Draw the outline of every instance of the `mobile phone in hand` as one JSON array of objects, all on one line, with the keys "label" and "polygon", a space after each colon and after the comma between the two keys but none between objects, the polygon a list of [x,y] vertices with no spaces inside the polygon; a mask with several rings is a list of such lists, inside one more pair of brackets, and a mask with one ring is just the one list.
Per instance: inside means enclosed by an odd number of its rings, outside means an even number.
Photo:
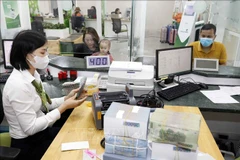
[{"label": "mobile phone in hand", "polygon": [[80,88],[77,94],[76,99],[80,98],[79,97],[82,93],[84,89],[85,84],[87,79],[86,77],[82,77],[79,84]]}]

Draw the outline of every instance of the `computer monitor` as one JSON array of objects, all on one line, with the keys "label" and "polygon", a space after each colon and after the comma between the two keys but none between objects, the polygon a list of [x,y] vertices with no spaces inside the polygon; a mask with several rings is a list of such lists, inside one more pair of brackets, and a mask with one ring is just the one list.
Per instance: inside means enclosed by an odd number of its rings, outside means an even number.
[{"label": "computer monitor", "polygon": [[10,54],[12,46],[13,40],[11,39],[4,39],[2,40],[3,52],[4,68],[7,69],[13,69],[12,65],[10,63]]},{"label": "computer monitor", "polygon": [[192,46],[184,46],[186,47],[170,48],[166,49],[162,49],[156,50],[156,79],[158,80],[171,74],[175,75],[179,75],[189,73],[192,71],[192,54],[193,50]]},{"label": "computer monitor", "polygon": [[88,17],[94,19],[96,18],[96,10],[92,9],[88,9]]}]

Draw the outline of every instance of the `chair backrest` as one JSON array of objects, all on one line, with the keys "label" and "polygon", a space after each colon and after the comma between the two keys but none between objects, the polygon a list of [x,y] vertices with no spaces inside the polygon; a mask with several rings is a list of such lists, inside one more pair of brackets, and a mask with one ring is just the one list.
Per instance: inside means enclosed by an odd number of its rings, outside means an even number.
[{"label": "chair backrest", "polygon": [[72,15],[71,20],[72,29],[74,29],[79,28],[77,29],[81,28],[80,29],[84,26],[84,17],[82,16],[73,16]]},{"label": "chair backrest", "polygon": [[121,32],[121,19],[117,18],[111,18],[112,20],[113,27],[113,31],[117,34]]}]

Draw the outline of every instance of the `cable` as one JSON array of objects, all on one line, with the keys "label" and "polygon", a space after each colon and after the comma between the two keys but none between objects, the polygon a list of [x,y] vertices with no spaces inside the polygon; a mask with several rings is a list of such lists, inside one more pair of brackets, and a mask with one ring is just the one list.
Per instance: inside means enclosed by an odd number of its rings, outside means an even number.
[{"label": "cable", "polygon": [[100,141],[100,145],[104,148],[105,148],[105,137]]},{"label": "cable", "polygon": [[164,104],[164,103],[161,98],[157,96],[155,90],[155,86],[154,89],[150,91],[146,94],[143,94],[139,97],[141,98],[138,102],[137,100],[137,105],[140,106],[154,108],[163,108]]},{"label": "cable", "polygon": [[190,77],[186,77],[186,78],[179,79],[181,80],[179,82],[183,81],[182,80],[186,82],[191,82],[186,80],[187,79],[193,80],[191,81],[196,84],[199,84]]}]

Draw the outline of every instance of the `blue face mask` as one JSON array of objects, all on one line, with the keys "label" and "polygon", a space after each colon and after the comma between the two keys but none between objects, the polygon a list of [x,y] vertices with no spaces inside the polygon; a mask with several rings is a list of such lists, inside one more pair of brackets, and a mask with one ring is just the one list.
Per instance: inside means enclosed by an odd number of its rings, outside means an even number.
[{"label": "blue face mask", "polygon": [[203,47],[208,47],[213,43],[213,39],[211,38],[200,38],[200,43],[201,43]]}]

